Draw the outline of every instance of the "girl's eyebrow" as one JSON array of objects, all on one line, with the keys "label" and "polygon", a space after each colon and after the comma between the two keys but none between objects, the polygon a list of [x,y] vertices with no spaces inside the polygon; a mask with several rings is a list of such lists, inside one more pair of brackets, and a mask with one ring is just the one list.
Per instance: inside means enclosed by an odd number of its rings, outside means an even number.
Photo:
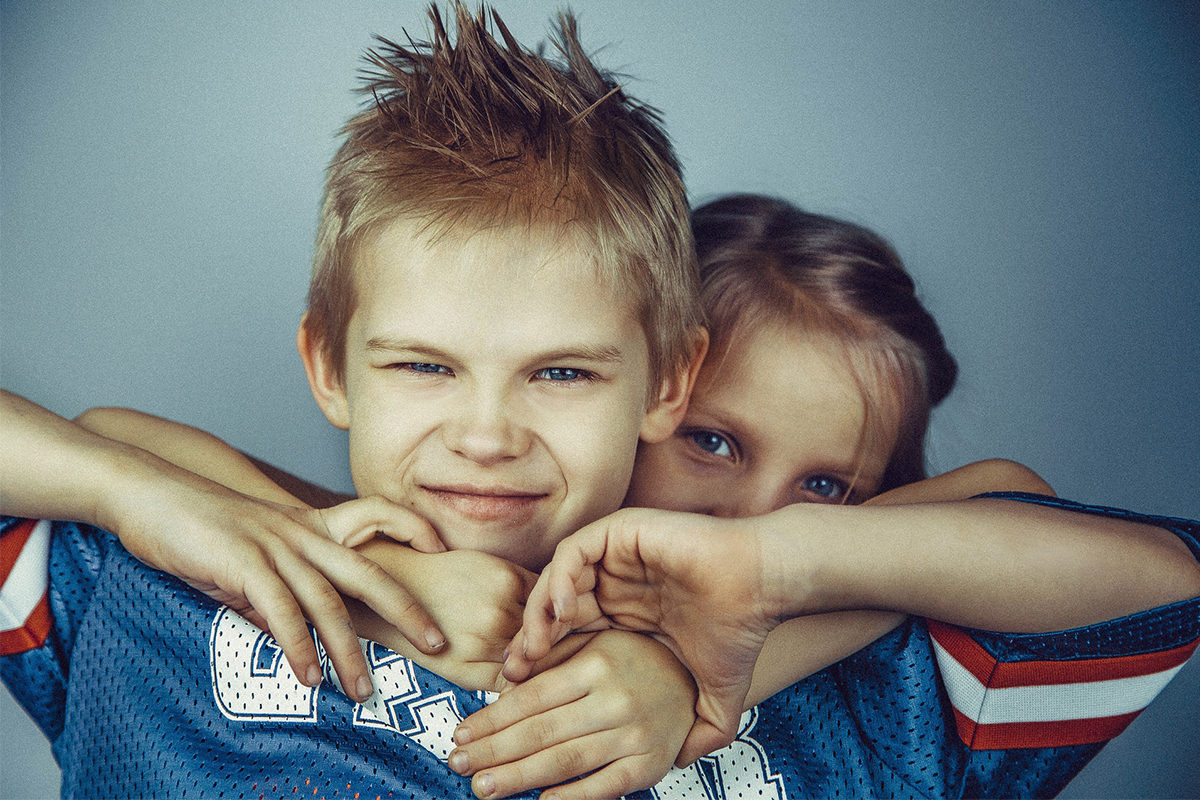
[{"label": "girl's eyebrow", "polygon": [[[694,426],[718,428],[740,439],[753,437],[747,435],[748,426],[743,415],[725,410],[715,410],[706,406],[702,399],[693,397],[683,424],[679,425],[681,429],[690,421]],[[694,415],[704,418],[700,420],[691,419]]]}]

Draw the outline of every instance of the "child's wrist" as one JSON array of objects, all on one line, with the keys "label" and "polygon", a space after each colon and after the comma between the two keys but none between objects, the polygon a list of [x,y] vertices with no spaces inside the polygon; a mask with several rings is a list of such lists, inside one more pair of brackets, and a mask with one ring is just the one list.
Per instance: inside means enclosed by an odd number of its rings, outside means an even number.
[{"label": "child's wrist", "polygon": [[126,522],[144,517],[144,507],[147,501],[162,502],[171,491],[169,481],[173,479],[172,472],[183,474],[183,470],[136,446],[113,441],[96,458],[93,480],[88,483],[91,493],[92,518],[87,521],[119,536]]},{"label": "child's wrist", "polygon": [[755,525],[762,549],[764,603],[779,621],[810,614],[846,609],[847,570],[846,555],[840,545],[846,539],[841,534],[853,509],[841,506],[829,506],[817,504],[795,504],[755,519]]},{"label": "child's wrist", "polygon": [[796,506],[779,510],[753,519],[751,529],[758,542],[762,567],[761,588],[764,607],[771,618],[779,622],[813,612],[812,604],[816,590],[814,566],[817,560],[812,552],[812,546],[800,532],[801,523],[808,509]]}]

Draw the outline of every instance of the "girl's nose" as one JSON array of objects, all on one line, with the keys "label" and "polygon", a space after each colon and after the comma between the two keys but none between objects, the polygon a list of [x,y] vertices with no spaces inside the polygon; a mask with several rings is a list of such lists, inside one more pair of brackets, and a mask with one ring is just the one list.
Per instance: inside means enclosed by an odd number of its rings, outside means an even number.
[{"label": "girl's nose", "polygon": [[791,481],[774,481],[759,475],[747,475],[715,502],[712,515],[723,518],[740,518],[758,516],[769,513],[792,503]]}]

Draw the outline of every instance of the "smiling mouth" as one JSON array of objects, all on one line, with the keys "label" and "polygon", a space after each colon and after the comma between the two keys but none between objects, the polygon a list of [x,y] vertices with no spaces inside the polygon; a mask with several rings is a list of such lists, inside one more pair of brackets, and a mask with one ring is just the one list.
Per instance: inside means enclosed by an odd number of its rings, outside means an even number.
[{"label": "smiling mouth", "polygon": [[549,495],[542,493],[521,492],[517,490],[454,486],[423,486],[423,490],[439,504],[452,510],[465,517],[479,521],[503,521],[514,523],[526,521],[534,512],[538,503]]}]

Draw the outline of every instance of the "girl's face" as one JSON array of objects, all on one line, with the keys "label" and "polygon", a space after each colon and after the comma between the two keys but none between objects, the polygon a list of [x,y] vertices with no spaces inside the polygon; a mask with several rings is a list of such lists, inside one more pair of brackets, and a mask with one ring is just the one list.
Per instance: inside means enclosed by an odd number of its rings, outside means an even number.
[{"label": "girl's face", "polygon": [[819,337],[806,336],[783,325],[771,325],[711,356],[702,367],[688,412],[676,433],[664,442],[640,446],[626,505],[703,513],[724,517],[757,516],[797,502],[858,503],[876,493],[887,463],[893,437],[874,437],[860,446],[865,420],[865,400],[842,353]]}]

